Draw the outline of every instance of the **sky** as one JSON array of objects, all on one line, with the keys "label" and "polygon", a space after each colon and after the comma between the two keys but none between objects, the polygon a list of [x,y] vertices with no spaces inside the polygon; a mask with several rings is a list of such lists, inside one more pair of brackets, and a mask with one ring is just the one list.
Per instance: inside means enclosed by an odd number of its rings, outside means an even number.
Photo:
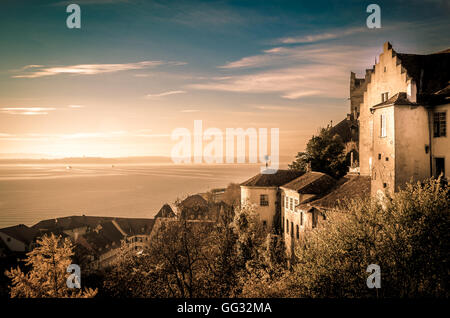
[{"label": "sky", "polygon": [[[293,156],[299,151],[303,151],[308,140],[320,128],[344,119],[349,110],[349,86],[350,70],[362,76],[367,68],[371,68],[385,41],[390,41],[397,52],[427,54],[450,48],[450,2],[437,0],[417,1],[175,1],[105,0],[44,1],[2,0],[0,12],[0,156],[78,157],[83,156],[119,157],[126,156],[169,156],[175,143],[171,138],[171,132],[178,128],[193,130],[194,120],[202,120],[203,128],[217,128],[225,132],[225,128],[280,128],[280,156]],[[381,29],[370,29],[366,27],[367,5],[377,3],[381,9]],[[81,29],[69,29],[66,25],[68,3],[77,3],[81,9]]]}]

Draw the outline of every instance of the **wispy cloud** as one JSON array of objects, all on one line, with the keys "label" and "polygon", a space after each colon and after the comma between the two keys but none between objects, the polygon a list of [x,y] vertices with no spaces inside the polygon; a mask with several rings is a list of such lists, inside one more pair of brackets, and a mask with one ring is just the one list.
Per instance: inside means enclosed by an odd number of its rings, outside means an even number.
[{"label": "wispy cloud", "polygon": [[77,109],[84,108],[87,106],[83,105],[68,105],[68,108]]},{"label": "wispy cloud", "polygon": [[332,30],[328,32],[321,33],[309,35],[305,35],[296,37],[285,37],[281,38],[276,42],[284,44],[296,44],[309,43],[313,43],[321,41],[326,40],[341,38],[345,36],[352,35],[358,33],[367,32],[368,29],[364,27],[354,27],[356,28],[338,29]]},{"label": "wispy cloud", "polygon": [[172,91],[168,91],[160,93],[154,94],[147,94],[146,97],[149,98],[158,98],[173,95],[177,94],[181,94],[186,93],[186,91],[180,90],[176,90]]},{"label": "wispy cloud", "polygon": [[183,113],[188,113],[199,112],[199,110],[197,109],[185,109],[180,111]]},{"label": "wispy cloud", "polygon": [[[208,81],[198,82],[187,87],[196,89],[236,92],[261,93],[278,93],[283,99],[298,99],[316,95],[325,97],[342,98],[347,95],[346,83],[350,70],[357,70],[366,68],[373,61],[374,53],[378,48],[367,47],[363,48],[351,45],[341,45],[309,44],[300,46],[278,47],[265,50],[259,55],[249,56],[226,64],[220,67],[236,74],[219,77],[211,77]],[[256,69],[252,72],[247,71],[243,74],[239,74],[240,70],[251,68]]]},{"label": "wispy cloud", "polygon": [[55,110],[55,108],[41,107],[7,107],[3,108],[0,108],[0,112],[2,113],[16,115],[44,115],[48,114],[49,111],[51,111]]},{"label": "wispy cloud", "polygon": [[14,78],[35,78],[47,76],[52,76],[61,74],[80,75],[94,75],[98,74],[132,70],[136,70],[163,65],[182,65],[186,63],[182,62],[175,62],[153,61],[142,61],[140,62],[132,63],[110,64],[83,64],[64,66],[47,67],[40,65],[28,65],[21,69],[27,73],[11,76]]}]

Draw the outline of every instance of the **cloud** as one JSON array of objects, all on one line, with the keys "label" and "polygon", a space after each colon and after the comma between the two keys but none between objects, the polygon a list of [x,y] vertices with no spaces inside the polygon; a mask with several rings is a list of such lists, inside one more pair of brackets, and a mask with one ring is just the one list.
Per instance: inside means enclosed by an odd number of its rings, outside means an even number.
[{"label": "cloud", "polygon": [[328,32],[310,35],[301,36],[295,37],[285,37],[278,39],[277,43],[288,44],[293,44],[312,43],[327,40],[339,38],[350,35],[358,33],[366,32],[368,29],[365,27],[355,27],[357,28],[340,29],[332,30]]},{"label": "cloud", "polygon": [[[347,84],[350,70],[363,70],[373,63],[374,53],[380,48],[366,47],[361,47],[353,45],[308,44],[304,45],[285,47],[276,47],[262,51],[261,54],[244,57],[236,61],[230,62],[219,67],[235,74],[212,77],[207,81],[203,81],[188,85],[188,88],[204,90],[210,90],[246,93],[276,93],[285,99],[298,99],[310,96],[316,96],[336,98],[347,98]],[[241,70],[251,68],[255,70],[242,73]]]},{"label": "cloud", "polygon": [[81,105],[68,105],[68,108],[77,109],[83,108],[87,106]]},{"label": "cloud", "polygon": [[109,73],[122,71],[143,69],[157,66],[165,64],[166,65],[183,65],[183,62],[146,61],[141,61],[143,62],[115,64],[82,64],[65,66],[47,67],[40,65],[28,65],[21,69],[24,70],[28,70],[29,73],[11,76],[14,78],[35,78],[47,76],[52,76],[61,74],[82,75],[93,75],[105,73]]},{"label": "cloud", "polygon": [[4,108],[0,108],[0,112],[3,113],[15,115],[44,115],[48,114],[49,111],[51,111],[55,110],[55,108],[41,107],[8,107]]},{"label": "cloud", "polygon": [[181,110],[182,113],[188,113],[199,112],[199,110],[195,109],[184,109],[186,110]]},{"label": "cloud", "polygon": [[180,90],[175,90],[173,91],[169,91],[156,94],[147,94],[146,97],[149,98],[156,98],[163,97],[171,95],[180,94],[186,93],[186,91]]}]

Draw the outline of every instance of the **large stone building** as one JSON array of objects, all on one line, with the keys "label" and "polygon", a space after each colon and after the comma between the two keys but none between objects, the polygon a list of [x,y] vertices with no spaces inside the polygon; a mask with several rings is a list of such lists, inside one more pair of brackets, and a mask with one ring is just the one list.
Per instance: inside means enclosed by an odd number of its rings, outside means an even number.
[{"label": "large stone building", "polygon": [[444,167],[450,166],[450,143],[447,135],[446,126],[450,104],[450,50],[427,55],[404,54],[396,52],[388,41],[384,46],[378,62],[373,69],[366,72],[366,77],[363,81],[365,86],[362,102],[359,106],[359,141],[360,175],[371,176],[371,195],[382,195],[386,191],[394,192],[411,180],[420,180],[443,173],[448,180]]}]

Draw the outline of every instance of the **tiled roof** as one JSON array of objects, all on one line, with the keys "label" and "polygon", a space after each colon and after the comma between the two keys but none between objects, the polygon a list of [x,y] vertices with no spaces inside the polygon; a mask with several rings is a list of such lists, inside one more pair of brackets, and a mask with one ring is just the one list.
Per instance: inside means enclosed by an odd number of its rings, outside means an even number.
[{"label": "tiled roof", "polygon": [[328,194],[320,199],[314,201],[309,204],[314,207],[323,208],[339,208],[343,204],[352,200],[365,199],[370,197],[370,186],[371,182],[370,177],[364,176],[348,176],[344,178],[344,182],[339,185],[332,191]]},{"label": "tiled roof", "polygon": [[320,172],[310,171],[286,184],[281,187],[291,189],[303,194],[323,194],[335,185],[336,181],[331,177],[324,173]]},{"label": "tiled roof", "polygon": [[412,106],[416,106],[419,104],[410,101],[407,97],[407,94],[404,92],[400,92],[394,95],[384,102],[378,104],[372,107],[375,107],[373,108],[389,105],[403,105]]},{"label": "tiled roof", "polygon": [[344,143],[351,141],[357,141],[359,136],[357,135],[359,135],[356,129],[358,124],[356,120],[353,120],[353,116],[352,115],[350,119],[346,118],[338,123],[338,124],[330,128],[330,131],[334,134],[335,134],[339,135]]},{"label": "tiled roof", "polygon": [[297,171],[293,170],[278,170],[275,174],[258,174],[255,176],[242,183],[241,182],[241,186],[247,186],[252,187],[250,186],[261,187],[276,187],[281,186],[302,175],[302,172]]},{"label": "tiled roof", "polygon": [[432,54],[426,55],[396,53],[396,55],[399,59],[402,65],[406,70],[408,75],[413,78],[417,86],[418,103],[420,103],[423,99],[427,99],[427,95],[431,95],[447,86],[450,81],[450,49],[449,49]]},{"label": "tiled roof", "polygon": [[201,195],[197,194],[195,195],[193,195],[189,196],[180,203],[181,206],[185,208],[201,207],[205,207],[209,204],[207,202]]},{"label": "tiled roof", "polygon": [[13,238],[18,240],[24,243],[29,244],[34,240],[39,233],[40,232],[35,229],[31,228],[23,224],[18,225],[5,228],[0,229],[0,232],[2,232]]},{"label": "tiled roof", "polygon": [[129,236],[140,235],[149,235],[153,228],[155,221],[154,219],[148,219],[128,218],[115,218],[114,220],[125,233]]}]

